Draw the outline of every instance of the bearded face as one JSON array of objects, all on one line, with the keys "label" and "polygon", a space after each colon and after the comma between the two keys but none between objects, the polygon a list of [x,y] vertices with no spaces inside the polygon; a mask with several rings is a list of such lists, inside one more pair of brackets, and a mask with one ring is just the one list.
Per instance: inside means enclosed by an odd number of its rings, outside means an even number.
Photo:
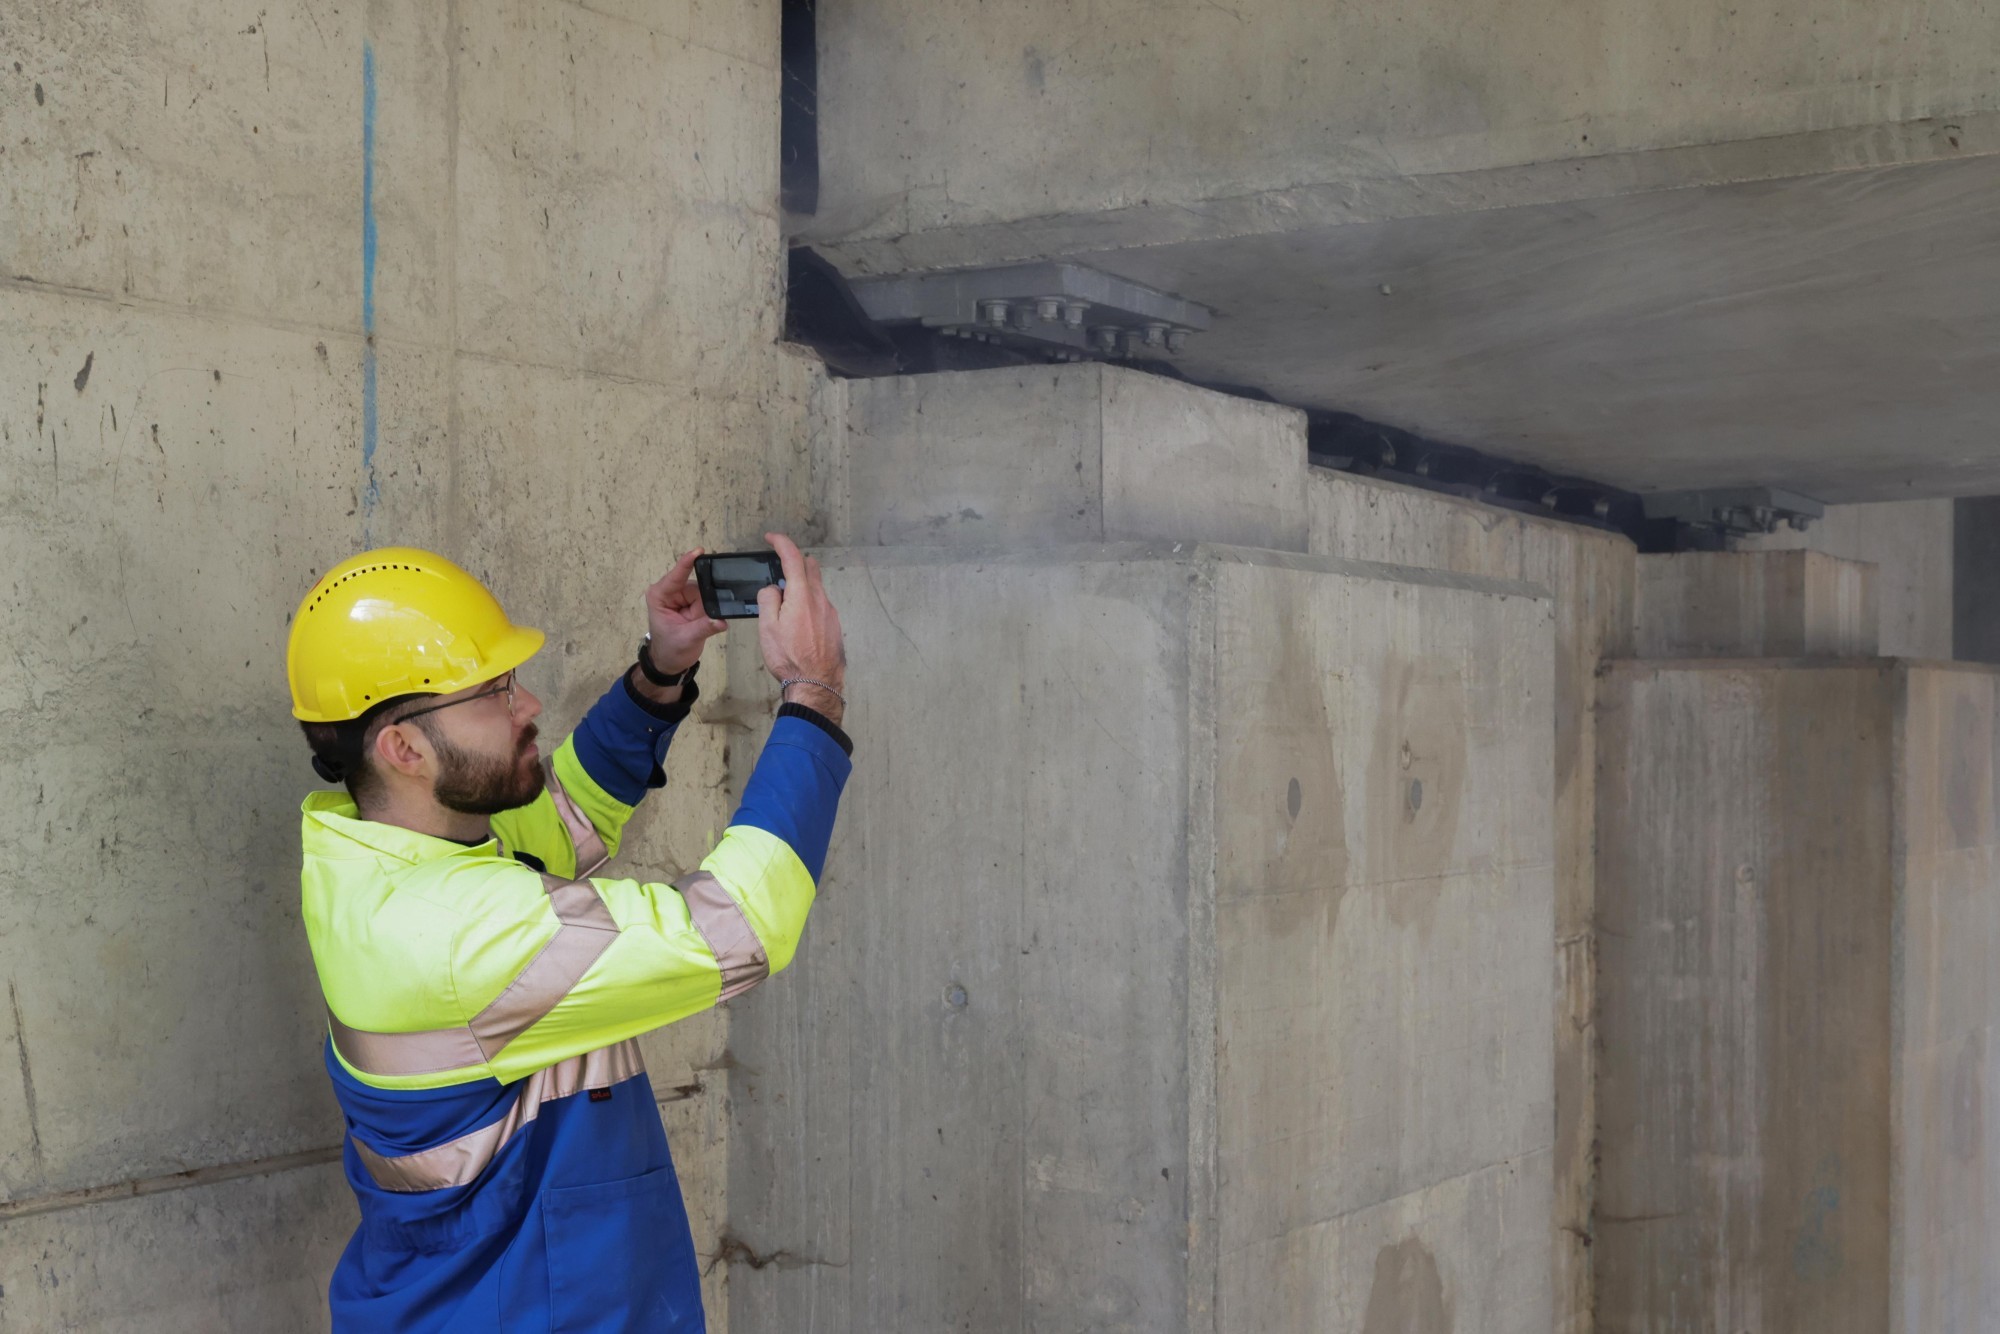
[{"label": "bearded face", "polygon": [[489,816],[529,804],[544,790],[545,778],[535,744],[539,730],[531,723],[524,729],[513,752],[504,755],[475,751],[458,746],[438,728],[428,727],[429,717],[416,720],[434,746],[439,767],[433,786],[434,798],[446,808],[466,814]]}]

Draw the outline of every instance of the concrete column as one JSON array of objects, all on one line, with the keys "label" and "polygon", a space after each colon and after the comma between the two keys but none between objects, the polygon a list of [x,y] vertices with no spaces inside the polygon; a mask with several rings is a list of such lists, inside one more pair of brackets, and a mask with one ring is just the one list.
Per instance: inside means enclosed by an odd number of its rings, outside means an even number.
[{"label": "concrete column", "polygon": [[1985,1111],[2000,1095],[1994,1047],[2000,997],[1991,962],[2000,946],[2000,836],[1995,830],[1996,672],[1873,661],[1811,665],[1731,663],[1613,664],[1600,696],[1601,1175],[1598,1222],[1597,1316],[1605,1330],[1903,1333],[2000,1328],[2000,1272],[1991,1263],[2000,1211],[2000,1122]]},{"label": "concrete column", "polygon": [[1096,370],[989,373],[853,385],[843,531],[935,544],[853,548],[822,555],[865,685],[850,714],[862,747],[813,923],[793,972],[734,1007],[730,1203],[736,1244],[766,1261],[731,1277],[737,1328],[853,1330],[975,1328],[1292,1331],[1472,1328],[1542,1334],[1552,1327],[1554,847],[1551,775],[1556,672],[1549,601],[1527,583],[1197,542],[1215,524],[1268,543],[1304,538],[1303,441],[1295,417],[1144,376]]},{"label": "concrete column", "polygon": [[1946,499],[1834,505],[1807,533],[1785,530],[1767,537],[1745,539],[1740,548],[1747,551],[1808,550],[1875,565],[1880,627],[1879,652],[1892,656],[1948,661],[1952,656],[1954,502]]},{"label": "concrete column", "polygon": [[1552,700],[1554,857],[1556,894],[1557,1002],[1553,1016],[1555,1129],[1553,1244],[1556,1334],[1580,1334],[1590,1328],[1596,1158],[1595,1078],[1597,1058],[1595,897],[1597,669],[1602,659],[1632,654],[1635,548],[1620,535],[1349,474],[1311,468],[1307,484],[1311,507],[1311,550],[1316,554],[1491,577],[1523,579],[1547,589],[1552,599],[1555,665]]},{"label": "concrete column", "polygon": [[1956,502],[1953,586],[1953,657],[1962,661],[2000,663],[2000,497],[1960,499]]},{"label": "concrete column", "polygon": [[1640,556],[1637,562],[1635,655],[1644,658],[1873,656],[1880,647],[1875,566],[1803,550],[1762,552],[1696,552]]},{"label": "concrete column", "polygon": [[1550,1328],[1553,910],[1550,789],[1520,776],[1550,771],[1552,663],[1548,603],[1523,585],[1285,555],[1163,543],[995,554],[901,548],[823,556],[866,685],[851,716],[864,742],[812,928],[792,974],[735,1008],[731,1220],[742,1246],[781,1261],[732,1276],[732,1323],[750,1329],[1116,1328],[1168,1332],[1448,1329],[1451,1311],[1478,1312],[1477,1329],[1542,1334]]}]

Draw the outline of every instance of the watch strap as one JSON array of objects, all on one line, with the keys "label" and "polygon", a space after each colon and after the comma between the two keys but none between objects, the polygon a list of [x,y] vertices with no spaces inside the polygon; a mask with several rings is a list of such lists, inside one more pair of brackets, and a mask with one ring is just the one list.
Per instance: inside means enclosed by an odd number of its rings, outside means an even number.
[{"label": "watch strap", "polygon": [[680,672],[670,673],[658,671],[649,654],[650,638],[649,634],[641,641],[637,653],[637,665],[641,673],[650,684],[664,689],[685,684],[693,679],[700,665],[698,660]]}]

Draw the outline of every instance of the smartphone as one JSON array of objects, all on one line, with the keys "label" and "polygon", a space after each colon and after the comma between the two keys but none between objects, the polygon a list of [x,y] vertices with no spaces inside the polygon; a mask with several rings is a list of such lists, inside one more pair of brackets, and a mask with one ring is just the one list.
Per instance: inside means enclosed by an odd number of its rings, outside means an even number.
[{"label": "smartphone", "polygon": [[695,558],[695,576],[704,608],[709,617],[722,620],[752,618],[759,616],[757,595],[766,586],[785,587],[780,558],[774,551],[747,552],[706,554]]}]

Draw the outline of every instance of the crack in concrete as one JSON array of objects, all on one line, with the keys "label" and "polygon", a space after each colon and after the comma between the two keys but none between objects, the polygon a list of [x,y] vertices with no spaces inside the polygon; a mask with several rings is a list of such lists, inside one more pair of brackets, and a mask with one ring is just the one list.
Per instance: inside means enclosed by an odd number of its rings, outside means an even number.
[{"label": "crack in concrete", "polygon": [[45,1175],[43,1151],[39,1132],[38,1111],[30,1055],[15,982],[10,978],[9,985],[10,1007],[15,1028],[26,1113],[31,1135],[31,1151],[38,1179]]},{"label": "crack in concrete", "polygon": [[787,1250],[778,1250],[762,1256],[738,1237],[724,1233],[716,1252],[702,1272],[705,1277],[719,1265],[726,1263],[742,1263],[754,1270],[773,1268],[781,1270],[813,1267],[846,1268],[845,1263],[798,1256]]}]

